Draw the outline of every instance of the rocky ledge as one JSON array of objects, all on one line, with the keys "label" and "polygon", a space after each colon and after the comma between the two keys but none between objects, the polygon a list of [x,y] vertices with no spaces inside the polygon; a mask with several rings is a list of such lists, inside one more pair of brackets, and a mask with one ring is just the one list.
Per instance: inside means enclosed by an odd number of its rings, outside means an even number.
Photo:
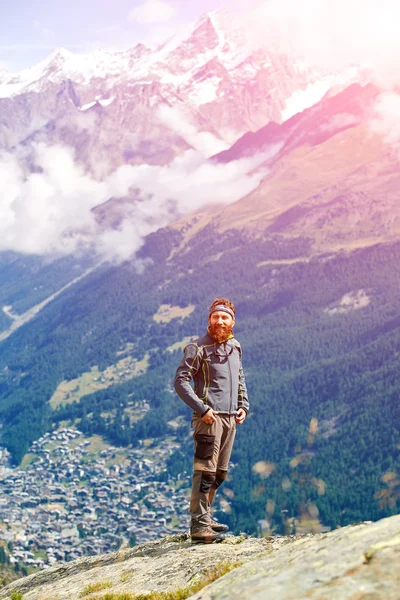
[{"label": "rocky ledge", "polygon": [[[70,563],[59,563],[46,570],[16,581],[0,591],[0,599],[23,596],[23,600],[74,600],[80,598],[114,600],[133,600],[136,596],[149,594],[148,598],[162,599],[166,595],[156,593],[180,591],[175,597],[186,598],[189,590],[192,600],[278,599],[283,600],[318,599],[341,600],[400,600],[400,514],[374,523],[363,523],[339,529],[323,534],[281,537],[255,538],[228,536],[221,544],[205,545],[192,545],[186,535],[174,536],[103,556],[78,559]],[[197,581],[197,590],[216,565],[222,565],[221,574],[230,565],[233,569],[195,593]]]}]

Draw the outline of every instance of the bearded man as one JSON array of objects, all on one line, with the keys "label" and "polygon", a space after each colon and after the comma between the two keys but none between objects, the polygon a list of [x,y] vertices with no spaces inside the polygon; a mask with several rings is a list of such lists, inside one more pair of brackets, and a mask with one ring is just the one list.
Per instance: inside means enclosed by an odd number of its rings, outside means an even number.
[{"label": "bearded man", "polygon": [[[191,521],[191,538],[193,543],[210,543],[223,540],[221,533],[228,530],[227,526],[214,521],[211,516],[211,507],[216,491],[226,478],[237,424],[242,424],[247,416],[249,406],[242,364],[241,344],[234,338],[232,330],[235,323],[235,308],[232,302],[224,298],[217,298],[210,306],[208,317],[208,329],[205,335],[187,345],[184,350],[184,355],[176,373],[174,384],[177,394],[193,411],[192,423],[194,430],[194,464],[190,505]],[[194,388],[189,384],[193,380]]]}]

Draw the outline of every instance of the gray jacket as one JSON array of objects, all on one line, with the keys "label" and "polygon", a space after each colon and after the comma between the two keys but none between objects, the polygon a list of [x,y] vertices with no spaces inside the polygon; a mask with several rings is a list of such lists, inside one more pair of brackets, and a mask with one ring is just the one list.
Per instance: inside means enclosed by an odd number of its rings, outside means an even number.
[{"label": "gray jacket", "polygon": [[[233,337],[225,342],[217,343],[208,334],[188,344],[184,350],[184,356],[176,372],[174,383],[175,390],[182,400],[198,414],[203,415],[210,407],[217,412],[227,414],[235,414],[238,408],[243,408],[248,412],[249,406],[241,356],[241,348],[239,342]],[[192,379],[194,383],[194,389],[189,385]]]}]

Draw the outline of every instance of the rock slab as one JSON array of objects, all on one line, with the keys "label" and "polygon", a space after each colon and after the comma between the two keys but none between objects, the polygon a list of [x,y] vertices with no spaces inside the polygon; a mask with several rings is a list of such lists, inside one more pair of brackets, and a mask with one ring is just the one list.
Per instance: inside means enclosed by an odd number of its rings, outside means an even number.
[{"label": "rock slab", "polygon": [[10,598],[12,592],[21,592],[25,600],[77,600],[88,585],[107,582],[110,586],[104,592],[139,594],[152,591],[171,591],[189,586],[220,562],[245,563],[193,595],[191,600],[299,600],[303,599],[322,600],[400,600],[400,514],[374,523],[364,523],[339,529],[325,534],[264,538],[260,539],[228,536],[223,543],[210,545],[192,545],[186,536],[174,536],[126,550],[99,557],[82,558],[70,563],[60,563],[46,570],[16,581],[0,591],[0,599]]},{"label": "rock slab", "polygon": [[258,558],[226,575],[192,597],[192,600],[266,600],[299,600],[304,599],[323,600],[400,600],[400,514],[374,523],[365,523],[336,530],[323,535],[312,537],[303,537],[267,556]]}]

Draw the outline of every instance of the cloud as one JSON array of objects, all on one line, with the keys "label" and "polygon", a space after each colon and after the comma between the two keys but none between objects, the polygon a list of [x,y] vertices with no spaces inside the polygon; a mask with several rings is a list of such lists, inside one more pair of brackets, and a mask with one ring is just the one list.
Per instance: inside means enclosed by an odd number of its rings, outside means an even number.
[{"label": "cloud", "polygon": [[195,125],[191,121],[192,117],[182,104],[181,107],[162,104],[157,111],[157,116],[160,122],[179,135],[190,145],[197,150],[204,156],[209,157],[230,147],[226,142],[209,132],[205,132],[199,131]]},{"label": "cloud", "polygon": [[254,45],[262,44],[269,50],[285,50],[294,61],[302,60],[309,65],[314,65],[327,70],[340,70],[354,64],[360,64],[370,72],[375,81],[381,85],[392,85],[398,78],[398,57],[400,53],[400,37],[398,33],[398,24],[400,20],[400,4],[395,0],[336,0],[332,2],[317,0],[248,0],[244,20],[250,33],[249,39]]},{"label": "cloud", "polygon": [[[266,156],[261,156],[256,159],[245,159],[227,164],[213,164],[196,151],[190,150],[166,166],[142,165],[123,165],[102,181],[95,180],[76,163],[73,148],[35,143],[32,147],[32,155],[28,155],[26,148],[0,154],[0,251],[8,250],[51,257],[93,251],[103,260],[120,261],[130,258],[143,244],[145,236],[179,217],[209,204],[228,204],[246,195],[259,184],[264,173],[253,170]],[[106,202],[111,198],[130,198],[130,202],[124,202],[124,220],[116,227],[107,229],[97,221],[93,208]]]},{"label": "cloud", "polygon": [[144,0],[146,1],[133,8],[129,14],[128,19],[141,25],[145,25],[170,21],[175,13],[175,8],[170,4],[164,0]]},{"label": "cloud", "polygon": [[9,153],[0,153],[0,170],[3,175],[0,181],[0,248],[35,254],[43,254],[56,253],[67,254],[77,249],[82,230],[91,231],[95,224],[89,210],[106,195],[103,186],[87,176],[75,164],[72,150],[56,146],[48,147],[43,144],[35,144],[34,149],[35,172],[27,172],[25,165],[25,156]]},{"label": "cloud", "polygon": [[90,134],[94,134],[98,125],[98,114],[93,111],[84,111],[70,114],[61,121],[61,124],[65,124],[66,126],[71,127],[71,125],[75,125],[80,131],[86,131]]},{"label": "cloud", "polygon": [[370,125],[372,133],[380,135],[387,144],[397,147],[400,147],[400,95],[393,92],[386,92],[379,96],[375,104],[375,116]]}]

